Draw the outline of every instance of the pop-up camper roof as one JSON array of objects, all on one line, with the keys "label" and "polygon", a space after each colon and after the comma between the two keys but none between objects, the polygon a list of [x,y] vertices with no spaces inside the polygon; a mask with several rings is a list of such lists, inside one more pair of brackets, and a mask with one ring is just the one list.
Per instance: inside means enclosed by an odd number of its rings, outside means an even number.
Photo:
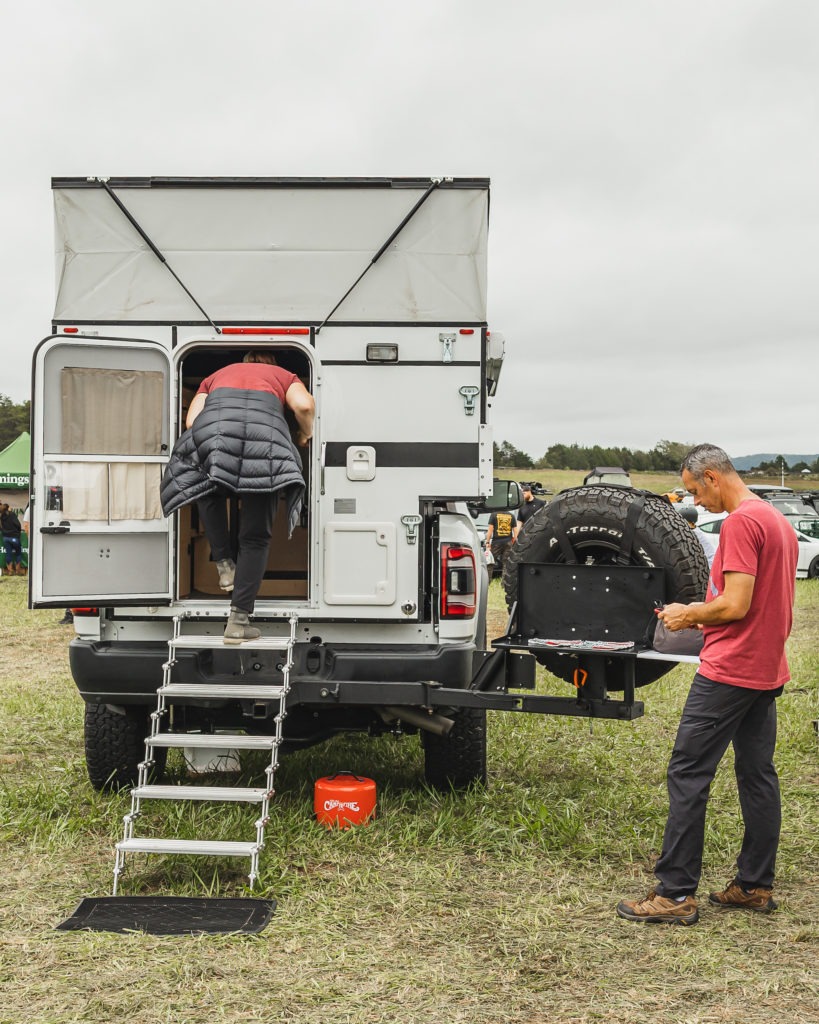
[{"label": "pop-up camper roof", "polygon": [[[148,322],[199,323],[204,319],[197,303],[214,323],[322,323],[428,190],[429,194],[332,317],[332,323],[384,323],[485,324],[489,181],[485,179],[444,179],[431,189],[432,179],[262,179],[140,178],[52,179],[55,214],[57,296],[53,320],[60,322]],[[168,262],[178,281],[148,244],[146,236]]]}]

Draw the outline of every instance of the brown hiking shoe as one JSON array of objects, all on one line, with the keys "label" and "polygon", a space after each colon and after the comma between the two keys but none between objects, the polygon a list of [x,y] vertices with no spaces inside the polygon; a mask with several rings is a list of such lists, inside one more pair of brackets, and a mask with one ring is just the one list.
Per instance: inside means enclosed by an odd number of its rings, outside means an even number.
[{"label": "brown hiking shoe", "polygon": [[776,909],[778,904],[772,897],[772,889],[758,887],[747,889],[743,888],[736,880],[732,880],[723,891],[709,893],[709,902],[715,905],[724,907],[745,909],[761,913],[769,913]]},{"label": "brown hiking shoe", "polygon": [[238,645],[245,642],[259,639],[261,634],[259,629],[249,625],[249,613],[231,607],[225,631],[223,637],[223,643],[231,645]]},{"label": "brown hiking shoe", "polygon": [[652,890],[646,897],[640,900],[623,900],[617,906],[616,911],[619,916],[629,920],[650,923],[665,923],[687,925],[695,924],[699,918],[696,899],[690,895],[679,901],[661,896]]}]

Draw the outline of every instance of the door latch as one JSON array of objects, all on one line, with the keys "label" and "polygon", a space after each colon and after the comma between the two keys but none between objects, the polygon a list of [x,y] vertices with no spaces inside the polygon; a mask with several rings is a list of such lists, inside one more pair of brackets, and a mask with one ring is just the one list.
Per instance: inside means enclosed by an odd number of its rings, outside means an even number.
[{"label": "door latch", "polygon": [[407,540],[408,544],[413,545],[417,542],[418,532],[418,528],[422,521],[422,517],[418,514],[409,514],[401,517],[401,522],[405,527],[407,535]]},{"label": "door latch", "polygon": [[472,385],[466,385],[459,388],[459,392],[463,398],[465,414],[469,416],[473,415],[475,410],[475,400],[480,391],[479,387]]},{"label": "door latch", "polygon": [[455,333],[448,334],[440,333],[439,339],[443,346],[442,359],[442,363],[452,363],[454,360],[454,346],[456,339]]}]

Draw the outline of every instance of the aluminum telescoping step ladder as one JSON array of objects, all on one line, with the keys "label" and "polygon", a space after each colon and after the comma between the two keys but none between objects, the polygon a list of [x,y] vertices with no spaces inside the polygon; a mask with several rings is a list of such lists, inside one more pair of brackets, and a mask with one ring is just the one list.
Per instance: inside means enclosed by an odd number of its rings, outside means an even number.
[{"label": "aluminum telescoping step ladder", "polygon": [[[124,837],[116,846],[113,893],[116,897],[127,854],[136,853],[249,857],[250,861],[249,883],[252,888],[258,875],[259,856],[264,844],[264,831],[269,819],[269,803],[274,794],[274,779],[279,760],[298,620],[295,615],[289,618],[290,637],[265,637],[230,647],[225,645],[222,636],[198,636],[181,632],[184,616],[174,617],[167,662],[163,666],[163,682],[157,693],[157,708],[151,715],[151,732],[146,738],[145,759],[140,763],[137,784],[131,791],[131,809],[124,819]],[[260,805],[255,839],[251,842],[149,838],[139,838],[134,835],[135,825],[141,814],[142,802],[147,800],[180,801],[237,802]],[[155,763],[154,752],[156,748],[224,749],[227,745],[236,750],[270,750],[270,761],[265,770],[266,785],[258,788],[187,785],[154,785],[149,780]],[[217,648],[236,651],[279,650],[287,652],[282,667],[282,685],[208,684],[186,684],[171,681],[178,649]],[[204,734],[161,731],[168,719],[170,705],[197,698],[250,699],[260,701],[278,701],[278,709],[273,719],[275,727],[271,735],[248,735]]]}]

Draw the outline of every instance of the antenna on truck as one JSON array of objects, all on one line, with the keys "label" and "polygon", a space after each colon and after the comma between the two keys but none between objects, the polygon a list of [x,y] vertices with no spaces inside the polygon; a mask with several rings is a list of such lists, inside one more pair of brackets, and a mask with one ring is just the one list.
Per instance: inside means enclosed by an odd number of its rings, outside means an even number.
[{"label": "antenna on truck", "polygon": [[371,259],[369,263],[316,329],[315,333],[318,334],[371,268],[380,258],[437,187],[444,181],[450,182],[453,178],[432,178],[429,186],[424,193]]},{"label": "antenna on truck", "polygon": [[98,177],[88,180],[95,181],[104,189],[161,263],[165,266],[218,335],[222,333],[199,303],[172,268],[164,255],[157,247],[125,206],[108,185],[108,178]]}]

